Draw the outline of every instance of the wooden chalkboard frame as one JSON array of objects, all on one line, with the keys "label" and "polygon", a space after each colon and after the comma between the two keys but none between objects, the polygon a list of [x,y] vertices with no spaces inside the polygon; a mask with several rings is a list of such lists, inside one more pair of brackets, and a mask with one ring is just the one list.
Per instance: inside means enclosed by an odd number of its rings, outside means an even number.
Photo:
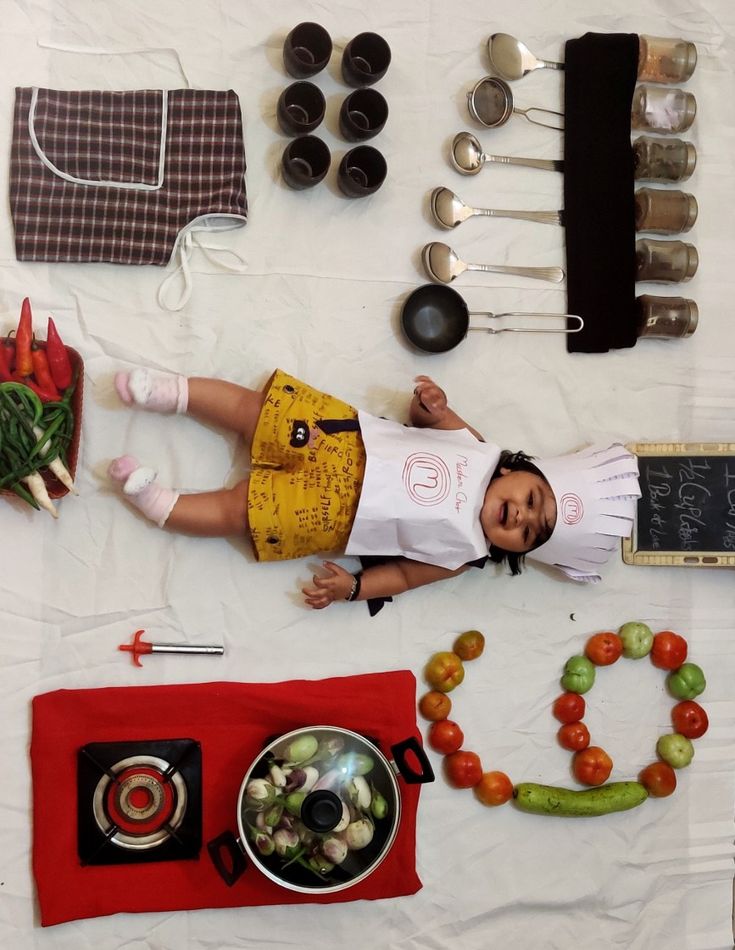
[{"label": "wooden chalkboard frame", "polygon": [[[622,547],[623,561],[628,564],[637,565],[701,567],[735,567],[735,551],[708,551],[684,552],[675,550],[654,552],[638,548],[636,520],[631,537],[623,540]],[[662,442],[660,443],[633,443],[626,447],[637,456],[646,457],[656,456],[663,457],[732,456],[735,466],[735,443],[684,443]]]}]

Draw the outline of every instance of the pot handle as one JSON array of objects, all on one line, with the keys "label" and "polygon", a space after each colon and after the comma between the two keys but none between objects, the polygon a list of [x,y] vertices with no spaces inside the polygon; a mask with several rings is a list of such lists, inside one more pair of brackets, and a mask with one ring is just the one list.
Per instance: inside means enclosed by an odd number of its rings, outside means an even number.
[{"label": "pot handle", "polygon": [[[238,880],[247,867],[247,862],[238,840],[231,831],[225,831],[207,843],[207,848],[211,861],[222,879],[230,887]],[[222,857],[223,850],[227,852],[230,859],[231,869]]]},{"label": "pot handle", "polygon": [[[431,764],[421,744],[415,737],[413,736],[391,746],[391,751],[393,755],[395,764],[407,784],[422,784],[434,781],[435,777]],[[413,753],[421,766],[421,771],[415,771],[407,760],[406,755],[409,751]]]}]

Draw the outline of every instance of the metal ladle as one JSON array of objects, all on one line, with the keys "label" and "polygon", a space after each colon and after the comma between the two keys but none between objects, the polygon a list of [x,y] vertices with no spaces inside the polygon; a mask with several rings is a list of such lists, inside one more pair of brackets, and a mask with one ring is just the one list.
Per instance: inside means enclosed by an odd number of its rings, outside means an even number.
[{"label": "metal ladle", "polygon": [[448,245],[440,242],[431,242],[422,248],[422,260],[427,274],[434,280],[440,283],[449,284],[466,271],[477,271],[508,274],[546,280],[559,283],[564,279],[564,271],[559,267],[524,267],[501,265],[492,265],[467,263],[460,259]]},{"label": "metal ladle", "polygon": [[497,33],[492,35],[488,41],[488,52],[491,65],[494,71],[504,79],[512,81],[522,78],[530,72],[539,69],[545,68],[557,70],[564,70],[564,64],[545,60],[537,58],[521,41],[511,35],[504,33]]},{"label": "metal ladle", "polygon": [[522,211],[475,208],[468,205],[452,191],[444,187],[438,187],[431,194],[431,210],[436,223],[447,229],[453,229],[472,216],[483,216],[523,220],[539,223],[562,225],[562,212]]},{"label": "metal ladle", "polygon": [[531,123],[559,131],[564,131],[564,126],[551,124],[530,117],[530,112],[540,112],[564,119],[563,113],[538,107],[531,107],[524,109],[514,107],[512,90],[505,81],[496,77],[487,76],[479,80],[468,95],[468,106],[471,116],[487,128],[496,128],[505,124],[514,113],[522,115]]},{"label": "metal ladle", "polygon": [[461,131],[453,139],[450,156],[452,164],[456,170],[463,174],[474,175],[478,173],[486,163],[493,163],[514,165],[556,171],[563,171],[564,161],[490,155],[483,151],[480,142],[471,132]]}]

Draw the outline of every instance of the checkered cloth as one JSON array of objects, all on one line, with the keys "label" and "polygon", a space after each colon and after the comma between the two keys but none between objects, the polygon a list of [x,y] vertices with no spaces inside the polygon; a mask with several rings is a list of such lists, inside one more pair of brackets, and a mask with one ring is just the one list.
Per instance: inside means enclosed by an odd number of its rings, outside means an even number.
[{"label": "checkered cloth", "polygon": [[10,203],[15,228],[16,256],[20,260],[166,265],[172,257],[178,237],[186,227],[219,231],[242,226],[246,222],[245,158],[239,97],[232,91],[189,90],[81,91],[17,88],[10,173]]}]

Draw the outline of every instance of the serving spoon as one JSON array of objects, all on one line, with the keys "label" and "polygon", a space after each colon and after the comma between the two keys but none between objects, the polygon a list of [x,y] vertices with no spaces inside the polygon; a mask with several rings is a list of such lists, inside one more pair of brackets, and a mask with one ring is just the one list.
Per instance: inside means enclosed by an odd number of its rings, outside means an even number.
[{"label": "serving spoon", "polygon": [[450,283],[466,271],[480,271],[492,273],[501,273],[559,282],[564,279],[564,271],[559,267],[524,267],[467,263],[460,259],[448,245],[440,242],[432,242],[424,246],[422,253],[422,260],[427,274],[435,281],[446,284]]},{"label": "serving spoon", "polygon": [[530,72],[544,68],[558,70],[564,70],[564,64],[545,60],[537,58],[521,41],[511,35],[504,33],[497,33],[492,35],[488,41],[488,51],[490,62],[495,72],[506,80],[516,80],[522,78]]},{"label": "serving spoon", "polygon": [[564,161],[491,155],[483,152],[480,142],[471,132],[463,131],[454,136],[450,154],[452,164],[456,170],[463,174],[474,175],[478,173],[486,163],[493,163],[514,165],[556,171],[563,171]]},{"label": "serving spoon", "polygon": [[503,210],[475,208],[468,205],[452,191],[444,187],[438,187],[431,194],[431,210],[436,223],[445,228],[450,229],[454,228],[472,216],[484,216],[524,220],[539,223],[562,225],[562,212],[525,211]]}]

